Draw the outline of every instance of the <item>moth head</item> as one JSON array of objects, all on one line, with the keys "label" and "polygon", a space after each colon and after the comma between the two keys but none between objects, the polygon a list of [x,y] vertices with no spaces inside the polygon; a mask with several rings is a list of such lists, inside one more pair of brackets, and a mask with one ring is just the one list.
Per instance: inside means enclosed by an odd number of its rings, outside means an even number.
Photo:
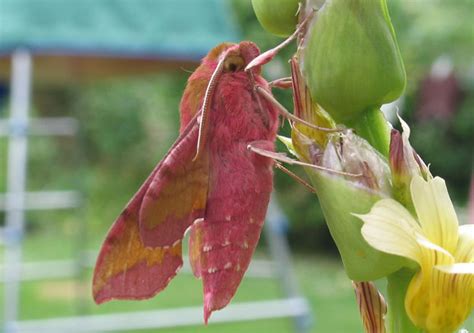
[{"label": "moth head", "polygon": [[[258,56],[260,55],[260,51],[256,44],[252,42],[248,41],[243,41],[238,45],[239,49],[239,52],[241,56],[244,60],[244,68],[254,59]],[[256,75],[260,75],[261,71],[261,66],[257,66],[252,69],[249,71]]]},{"label": "moth head", "polygon": [[258,48],[253,42],[245,41],[238,44],[234,44],[225,51],[224,70],[226,72],[234,72],[243,71],[248,64],[256,57],[261,53]]},{"label": "moth head", "polygon": [[232,52],[229,52],[226,56],[224,60],[223,69],[224,72],[234,72],[243,71],[246,65],[244,59],[240,54]]},{"label": "moth head", "polygon": [[[224,73],[233,73],[243,71],[250,61],[251,61],[260,54],[258,47],[253,42],[245,41],[238,44],[230,43],[224,43],[220,44],[210,51],[205,60],[206,63],[215,64],[222,60],[223,62],[223,67],[222,69]],[[253,73],[260,74],[260,68],[257,68]]]},{"label": "moth head", "polygon": [[239,44],[238,43],[239,52],[243,59],[244,59],[245,65],[246,66],[255,58],[260,55],[260,51],[256,44],[252,42],[248,41],[244,41]]}]

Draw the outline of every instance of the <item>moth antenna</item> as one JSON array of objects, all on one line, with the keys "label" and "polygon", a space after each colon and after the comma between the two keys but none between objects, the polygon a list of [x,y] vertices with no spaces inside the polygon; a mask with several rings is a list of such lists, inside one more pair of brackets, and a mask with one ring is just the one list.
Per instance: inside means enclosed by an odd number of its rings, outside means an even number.
[{"label": "moth antenna", "polygon": [[290,77],[284,77],[286,78],[282,78],[274,80],[270,82],[269,81],[269,85],[272,89],[273,87],[283,89],[288,89],[292,88],[293,84],[292,78]]},{"label": "moth antenna", "polygon": [[266,51],[255,58],[246,66],[245,71],[248,71],[255,67],[264,65],[271,61],[280,51],[288,45],[295,39],[297,38],[299,34],[304,28],[307,22],[313,17],[314,11],[312,11],[298,26],[294,33],[281,43],[275,47],[271,49]]},{"label": "moth antenna", "polygon": [[276,107],[282,116],[293,121],[304,125],[310,128],[324,132],[332,133],[333,132],[343,132],[345,129],[335,128],[327,128],[318,126],[308,122],[294,115],[287,110],[283,105],[278,102],[275,97],[260,86],[256,86],[255,89],[261,96],[265,98]]},{"label": "moth antenna", "polygon": [[193,72],[193,71],[184,67],[180,67],[180,70],[187,73],[192,74]]},{"label": "moth antenna", "polygon": [[227,51],[219,61],[210,79],[206,89],[203,101],[203,105],[201,109],[201,117],[199,127],[197,146],[196,150],[196,154],[193,159],[193,162],[197,160],[202,152],[206,142],[208,129],[209,126],[208,121],[209,116],[208,115],[211,104],[214,91],[218,79],[222,73],[224,66],[224,62],[227,56]]},{"label": "moth antenna", "polygon": [[248,149],[257,154],[263,156],[270,158],[274,160],[278,161],[292,165],[298,165],[308,167],[319,170],[339,175],[351,177],[356,178],[364,176],[362,173],[356,174],[340,171],[335,170],[328,168],[312,164],[303,162],[289,158],[286,154],[282,153],[277,153],[260,148],[255,146],[251,143],[247,145],[247,149]]},{"label": "moth antenna", "polygon": [[307,188],[310,192],[315,193],[316,193],[316,189],[303,179],[285,167],[280,163],[276,161],[275,162],[275,167],[282,171],[295,180]]}]

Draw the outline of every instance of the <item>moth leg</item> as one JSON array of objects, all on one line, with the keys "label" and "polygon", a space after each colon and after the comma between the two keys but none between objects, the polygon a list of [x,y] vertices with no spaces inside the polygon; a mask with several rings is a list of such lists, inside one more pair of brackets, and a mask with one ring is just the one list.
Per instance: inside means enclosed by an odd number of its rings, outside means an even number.
[{"label": "moth leg", "polygon": [[356,178],[363,176],[363,174],[356,174],[340,171],[335,170],[321,166],[313,164],[303,162],[290,158],[284,153],[278,152],[274,152],[265,148],[268,146],[268,141],[260,141],[253,141],[247,145],[247,149],[251,151],[256,154],[273,159],[273,160],[285,163],[292,165],[298,165],[308,167],[322,171],[335,174]]},{"label": "moth leg", "polygon": [[268,63],[284,48],[288,45],[302,33],[306,25],[310,20],[313,17],[314,11],[312,11],[297,27],[294,33],[281,43],[275,47],[271,49],[266,51],[255,58],[246,66],[245,71],[249,71],[255,67],[264,65]]},{"label": "moth leg", "polygon": [[307,188],[310,192],[315,193],[316,193],[316,189],[302,178],[297,175],[290,170],[285,167],[279,162],[275,161],[275,167],[282,171],[295,180]]},{"label": "moth leg", "polygon": [[289,89],[291,89],[293,85],[293,82],[291,77],[286,77],[278,79],[277,79],[270,82],[269,83],[270,88]]},{"label": "moth leg", "polygon": [[296,116],[290,112],[280,103],[276,99],[272,94],[267,91],[262,87],[257,85],[255,88],[256,92],[270,103],[276,107],[280,114],[284,117],[297,123],[299,123],[316,130],[330,133],[333,132],[341,132],[345,129],[337,128],[327,128],[318,126],[308,122]]}]

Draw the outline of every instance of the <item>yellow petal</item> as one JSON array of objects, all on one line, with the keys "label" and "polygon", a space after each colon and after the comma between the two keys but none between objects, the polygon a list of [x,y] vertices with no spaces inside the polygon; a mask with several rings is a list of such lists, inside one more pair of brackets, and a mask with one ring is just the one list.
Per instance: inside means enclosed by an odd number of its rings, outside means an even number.
[{"label": "yellow petal", "polygon": [[474,275],[474,263],[455,263],[457,264],[447,265],[437,265],[435,268],[449,274],[469,274]]},{"label": "yellow petal", "polygon": [[377,202],[368,214],[364,215],[355,215],[363,220],[364,224],[361,231],[364,238],[370,245],[380,251],[409,258],[421,265],[422,261],[420,249],[417,240],[422,231],[418,224],[406,209],[399,203],[392,199],[384,199]]},{"label": "yellow petal", "polygon": [[432,270],[433,267],[437,265],[450,265],[455,263],[454,257],[447,251],[443,248],[433,243],[423,236],[420,235],[417,239],[418,244],[420,245],[422,256],[422,265],[421,263],[422,270]]},{"label": "yellow petal", "polygon": [[461,263],[474,263],[474,224],[467,225],[463,225],[459,227],[459,237],[456,251],[455,256],[456,262]]},{"label": "yellow petal", "polygon": [[[435,268],[433,274],[431,290],[431,309],[430,314],[427,319],[427,328],[428,332],[451,332],[457,329],[467,318],[473,309],[474,301],[474,282],[473,267],[470,268],[471,273],[463,274],[451,273]],[[450,271],[454,272],[464,270],[460,267],[451,267]]]},{"label": "yellow petal", "polygon": [[429,280],[422,276],[425,272],[419,272],[411,282],[406,295],[405,306],[410,319],[419,327],[428,333],[448,333],[452,332],[462,324],[472,311],[474,303],[474,276],[472,273],[474,270],[474,265],[469,264],[438,266],[431,270]]},{"label": "yellow petal", "polygon": [[456,214],[448,193],[445,182],[442,178],[436,177],[427,181],[418,176],[414,176],[411,185],[412,198],[419,221],[426,237],[432,242],[440,246],[453,254],[456,249],[458,238],[458,222]]},{"label": "yellow petal", "polygon": [[[454,257],[448,252],[444,249],[437,245],[431,242],[422,235],[417,235],[417,242],[419,246],[421,260],[420,264],[421,268],[421,272],[417,278],[419,284],[417,288],[419,294],[423,289],[427,289],[431,282],[433,270],[436,265],[450,265],[454,264]],[[421,293],[424,294],[425,290]]]},{"label": "yellow petal", "polygon": [[417,273],[411,282],[409,289],[406,296],[406,306],[410,306],[413,310],[413,312],[422,313],[418,316],[424,317],[426,316],[425,312],[428,311],[428,303],[429,289],[431,285],[434,266],[439,265],[450,265],[454,264],[454,258],[450,253],[437,245],[431,242],[422,235],[417,234],[416,240],[420,253],[420,263],[421,271]]}]

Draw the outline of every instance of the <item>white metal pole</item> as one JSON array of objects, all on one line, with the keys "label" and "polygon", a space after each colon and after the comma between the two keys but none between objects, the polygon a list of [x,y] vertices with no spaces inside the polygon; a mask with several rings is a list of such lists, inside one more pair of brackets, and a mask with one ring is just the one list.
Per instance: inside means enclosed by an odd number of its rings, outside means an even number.
[{"label": "white metal pole", "polygon": [[[272,258],[276,265],[276,271],[284,292],[289,299],[299,298],[298,284],[293,271],[289,247],[286,236],[286,227],[287,222],[286,217],[277,203],[273,192],[268,209],[264,230],[270,250]],[[312,324],[312,320],[308,305],[306,305],[306,312],[293,317],[295,325],[295,332],[302,333],[308,332]],[[306,302],[303,297],[301,301]]]},{"label": "white metal pole", "polygon": [[19,300],[19,288],[21,274],[22,240],[25,216],[24,205],[24,194],[26,189],[27,147],[28,140],[27,136],[28,116],[30,106],[31,88],[32,59],[27,50],[17,50],[12,55],[11,93],[10,106],[10,133],[8,145],[7,180],[7,194],[8,200],[6,212],[5,246],[4,261],[5,294],[4,305],[5,333],[16,333],[16,324],[18,316]]}]

